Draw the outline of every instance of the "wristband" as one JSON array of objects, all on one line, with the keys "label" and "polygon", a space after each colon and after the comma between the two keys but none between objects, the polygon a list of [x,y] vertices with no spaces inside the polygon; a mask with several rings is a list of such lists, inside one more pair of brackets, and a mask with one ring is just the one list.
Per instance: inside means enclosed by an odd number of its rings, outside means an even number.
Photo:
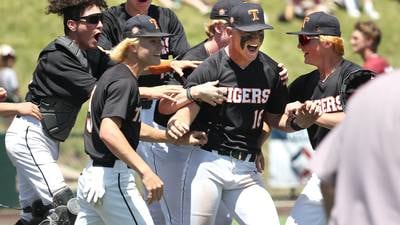
[{"label": "wristband", "polygon": [[191,87],[190,87],[186,89],[186,95],[187,99],[192,100],[190,101],[194,101],[193,97],[191,93]]},{"label": "wristband", "polygon": [[290,126],[293,130],[298,131],[304,129],[306,129],[301,127],[294,121],[296,119],[292,119],[290,122]]}]

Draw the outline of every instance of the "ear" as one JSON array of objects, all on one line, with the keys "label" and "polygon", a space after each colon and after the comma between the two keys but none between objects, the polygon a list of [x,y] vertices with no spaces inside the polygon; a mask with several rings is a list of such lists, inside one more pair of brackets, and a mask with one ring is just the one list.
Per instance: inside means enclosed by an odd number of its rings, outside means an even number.
[{"label": "ear", "polygon": [[233,28],[232,28],[228,26],[226,29],[226,31],[229,37],[231,37],[233,33]]},{"label": "ear", "polygon": [[67,20],[67,27],[68,27],[70,31],[75,32],[77,31],[79,24],[79,22],[72,20]]},{"label": "ear", "polygon": [[218,23],[220,24],[216,24],[214,27],[215,33],[221,34],[223,32],[224,28],[225,25]]},{"label": "ear", "polygon": [[132,45],[134,44],[128,46],[128,48],[129,52],[136,53],[137,53],[138,49],[138,45]]}]

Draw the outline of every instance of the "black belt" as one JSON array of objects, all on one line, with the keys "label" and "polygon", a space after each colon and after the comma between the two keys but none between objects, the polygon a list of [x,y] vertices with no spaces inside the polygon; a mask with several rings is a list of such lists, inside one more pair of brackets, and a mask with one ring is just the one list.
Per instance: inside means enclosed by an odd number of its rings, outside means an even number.
[{"label": "black belt", "polygon": [[236,159],[242,160],[243,161],[254,162],[256,158],[256,154],[249,153],[241,151],[234,150],[230,151],[226,151],[210,150],[206,150],[208,151],[216,153],[219,155],[230,156]]},{"label": "black belt", "polygon": [[[100,167],[113,168],[115,164],[115,160],[113,161],[105,161],[97,160],[93,160],[92,165],[94,167]],[[127,164],[127,168],[129,168],[130,170],[130,168]]]},{"label": "black belt", "polygon": [[93,160],[92,165],[92,166],[97,167],[106,167],[110,168],[114,167],[115,163],[115,159],[114,161],[107,161]]}]

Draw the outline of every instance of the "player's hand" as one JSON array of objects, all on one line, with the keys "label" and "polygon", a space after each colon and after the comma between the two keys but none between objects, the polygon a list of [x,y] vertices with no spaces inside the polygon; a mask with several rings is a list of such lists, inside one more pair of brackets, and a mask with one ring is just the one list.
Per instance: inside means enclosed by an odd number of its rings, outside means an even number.
[{"label": "player's hand", "polygon": [[255,162],[256,166],[258,172],[261,173],[264,171],[265,167],[265,160],[263,154],[263,153],[261,150],[256,156]]},{"label": "player's hand", "polygon": [[284,64],[280,63],[279,62],[278,66],[281,70],[280,69],[279,75],[281,80],[284,85],[287,85],[288,81],[288,72],[287,68],[284,67]]},{"label": "player's hand", "polygon": [[306,101],[303,105],[296,113],[295,121],[297,125],[298,125],[303,128],[307,128],[314,124],[315,122],[323,113],[318,104],[314,102],[310,101]]},{"label": "player's hand", "polygon": [[177,94],[184,92],[186,90],[180,85],[160,85],[162,86],[148,87],[140,87],[140,91],[141,97],[147,98],[150,99],[159,99],[164,98],[174,102],[176,101],[174,97]]},{"label": "player's hand", "polygon": [[202,145],[206,144],[208,140],[207,136],[205,132],[195,131],[193,131],[186,134],[182,137],[178,139],[175,143],[175,144],[180,145]]},{"label": "player's hand", "polygon": [[25,102],[21,103],[16,103],[17,105],[17,110],[19,115],[23,115],[32,116],[39,120],[41,120],[43,119],[42,114],[41,114],[38,106],[30,102]]},{"label": "player's hand", "polygon": [[168,122],[167,127],[167,134],[174,139],[176,139],[176,140],[182,137],[187,133],[188,133],[190,129],[189,125],[186,124],[176,119],[172,119]]},{"label": "player's hand", "polygon": [[7,92],[4,88],[0,87],[0,102],[2,102],[6,100],[7,96]]},{"label": "player's hand", "polygon": [[177,73],[182,77],[184,75],[183,70],[183,69],[190,68],[196,68],[200,63],[201,65],[202,61],[198,61],[182,60],[172,60],[170,63],[170,67]]},{"label": "player's hand", "polygon": [[294,118],[298,110],[299,110],[303,107],[303,103],[302,103],[298,101],[294,102],[292,102],[287,104],[285,108],[285,114],[290,118]]},{"label": "player's hand", "polygon": [[150,204],[155,201],[159,201],[162,198],[163,194],[163,189],[164,185],[161,179],[149,168],[148,170],[147,170],[141,175],[143,184],[146,189],[148,194],[147,195],[146,200],[147,204]]},{"label": "player's hand", "polygon": [[216,87],[217,84],[218,86],[219,81],[217,80],[218,81],[213,81],[198,85],[191,87],[191,93],[194,99],[198,99],[199,100],[207,103],[213,106],[215,106],[218,104],[222,104],[226,99],[227,89],[224,87]]},{"label": "player's hand", "polygon": [[85,171],[88,175],[88,179],[83,190],[83,196],[88,203],[92,205],[100,204],[101,206],[102,202],[102,199],[105,193],[104,174],[104,167],[91,167]]}]

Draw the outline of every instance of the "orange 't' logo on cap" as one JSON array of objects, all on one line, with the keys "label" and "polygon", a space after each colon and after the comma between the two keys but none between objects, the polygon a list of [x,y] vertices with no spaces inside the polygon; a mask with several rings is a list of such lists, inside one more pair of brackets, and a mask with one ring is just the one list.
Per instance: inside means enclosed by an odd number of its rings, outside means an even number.
[{"label": "orange 't' logo on cap", "polygon": [[310,18],[307,16],[306,16],[303,21],[302,28],[304,28],[306,23],[309,22]]},{"label": "orange 't' logo on cap", "polygon": [[158,29],[159,29],[159,27],[156,20],[152,18],[148,20],[150,21],[149,22],[153,24],[154,24],[155,28]]},{"label": "orange 't' logo on cap", "polygon": [[253,22],[254,21],[260,20],[259,19],[258,15],[259,13],[258,9],[250,9],[249,11],[248,9],[248,14],[249,14]]}]

